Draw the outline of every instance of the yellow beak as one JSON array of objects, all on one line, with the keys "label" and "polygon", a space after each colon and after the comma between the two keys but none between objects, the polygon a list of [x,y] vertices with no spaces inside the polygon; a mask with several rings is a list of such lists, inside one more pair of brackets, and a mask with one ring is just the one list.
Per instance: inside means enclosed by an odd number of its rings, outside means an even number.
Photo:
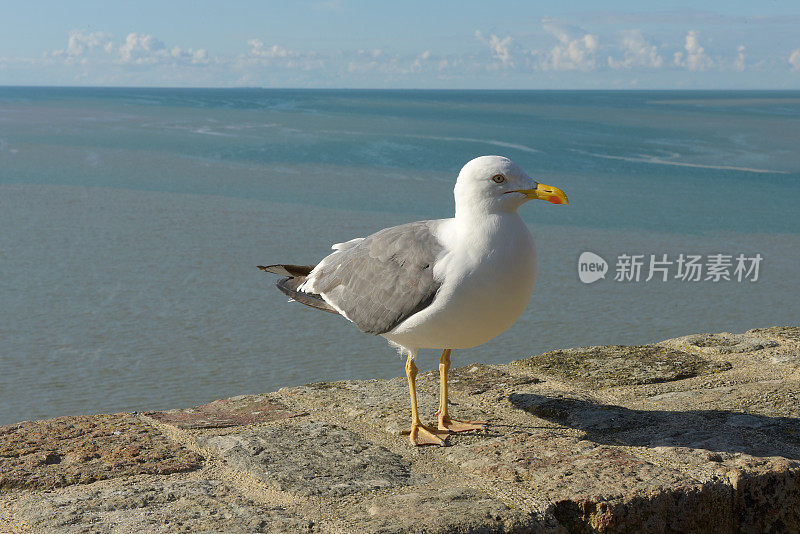
[{"label": "yellow beak", "polygon": [[546,200],[554,204],[569,204],[568,198],[563,191],[556,187],[551,186],[539,183],[537,187],[533,189],[519,190],[513,191],[521,193],[532,199]]}]

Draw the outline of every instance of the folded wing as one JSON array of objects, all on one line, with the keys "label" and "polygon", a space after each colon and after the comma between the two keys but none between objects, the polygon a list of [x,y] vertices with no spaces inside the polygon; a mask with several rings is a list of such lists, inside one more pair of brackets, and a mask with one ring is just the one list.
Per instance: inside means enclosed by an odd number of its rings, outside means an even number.
[{"label": "folded wing", "polygon": [[307,276],[305,282],[297,287],[298,291],[317,295],[351,321],[362,331],[374,334],[381,334],[390,331],[407,318],[430,305],[442,283],[433,278],[433,268],[443,248],[433,232],[439,221],[422,221],[384,229],[359,241],[353,240],[322,260]]}]

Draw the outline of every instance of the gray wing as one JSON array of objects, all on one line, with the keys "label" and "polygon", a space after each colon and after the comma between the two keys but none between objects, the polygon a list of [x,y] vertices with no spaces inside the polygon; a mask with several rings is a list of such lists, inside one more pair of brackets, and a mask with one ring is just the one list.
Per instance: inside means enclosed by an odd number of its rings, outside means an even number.
[{"label": "gray wing", "polygon": [[422,221],[384,229],[347,248],[343,248],[323,259],[309,275],[305,290],[310,290],[320,295],[339,310],[361,330],[368,333],[381,334],[391,330],[408,317],[430,305],[441,285],[433,276],[433,268],[437,258],[443,249],[433,232],[439,221]]}]

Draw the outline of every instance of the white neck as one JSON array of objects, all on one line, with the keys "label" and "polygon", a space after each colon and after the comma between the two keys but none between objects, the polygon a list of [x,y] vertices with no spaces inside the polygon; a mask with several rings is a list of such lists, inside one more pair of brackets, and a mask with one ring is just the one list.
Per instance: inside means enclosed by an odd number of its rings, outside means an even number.
[{"label": "white neck", "polygon": [[495,215],[507,215],[512,214],[517,215],[518,204],[512,203],[502,203],[494,201],[491,199],[471,197],[463,198],[456,197],[455,202],[455,218],[459,220],[477,220]]}]

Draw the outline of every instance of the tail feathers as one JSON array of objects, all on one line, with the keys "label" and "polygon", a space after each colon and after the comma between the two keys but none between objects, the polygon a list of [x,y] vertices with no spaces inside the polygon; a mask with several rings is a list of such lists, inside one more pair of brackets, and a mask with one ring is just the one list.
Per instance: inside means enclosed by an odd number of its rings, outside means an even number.
[{"label": "tail feathers", "polygon": [[314,308],[332,313],[338,314],[339,313],[318,294],[299,291],[298,288],[306,279],[305,275],[296,277],[289,277],[280,279],[276,284],[279,289],[293,300]]},{"label": "tail feathers", "polygon": [[322,298],[320,294],[298,291],[299,286],[305,282],[308,274],[313,270],[314,266],[307,266],[283,264],[267,265],[257,267],[264,271],[280,275],[286,277],[279,280],[276,285],[281,291],[293,300],[314,308],[332,313],[338,314],[338,312]]},{"label": "tail feathers", "polygon": [[283,276],[292,277],[303,277],[308,275],[315,266],[306,266],[286,264],[274,264],[276,265],[260,266],[256,266],[261,270]]}]

